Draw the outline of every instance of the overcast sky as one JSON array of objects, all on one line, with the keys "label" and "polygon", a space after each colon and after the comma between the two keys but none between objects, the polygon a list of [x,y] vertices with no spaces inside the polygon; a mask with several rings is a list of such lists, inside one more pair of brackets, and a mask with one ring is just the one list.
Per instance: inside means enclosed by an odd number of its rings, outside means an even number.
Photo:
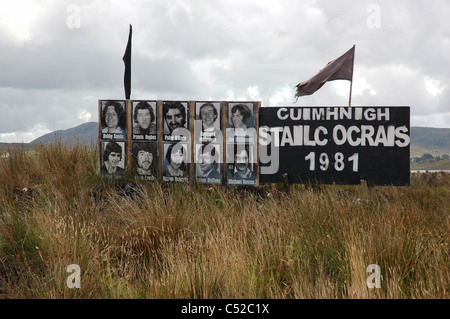
[{"label": "overcast sky", "polygon": [[450,21],[450,0],[372,0],[368,1],[272,0],[179,0],[120,1],[92,0],[81,1],[41,0],[1,0],[0,8],[0,142],[28,142],[50,131],[70,128],[86,122],[98,121],[98,99],[124,99],[123,79],[124,65],[122,59],[128,38],[129,24],[133,26],[131,99],[224,100],[258,100],[265,106],[295,105],[300,106],[348,106],[350,82],[342,80],[327,83],[313,95],[301,97],[295,104],[295,85],[312,77],[329,62],[356,45],[352,101],[352,106],[411,106],[411,126],[450,127]]}]

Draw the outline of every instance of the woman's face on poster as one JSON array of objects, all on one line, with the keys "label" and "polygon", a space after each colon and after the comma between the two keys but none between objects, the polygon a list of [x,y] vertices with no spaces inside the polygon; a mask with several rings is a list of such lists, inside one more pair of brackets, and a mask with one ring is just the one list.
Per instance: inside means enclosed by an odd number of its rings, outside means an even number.
[{"label": "woman's face on poster", "polygon": [[110,107],[109,105],[105,114],[105,122],[108,128],[115,128],[118,126],[119,122],[118,115],[115,110],[114,106],[110,105]]},{"label": "woman's face on poster", "polygon": [[242,113],[238,110],[236,110],[232,115],[231,119],[234,127],[236,128],[243,127],[244,124],[243,117]]},{"label": "woman's face on poster", "polygon": [[171,166],[175,169],[180,169],[182,162],[183,164],[184,156],[182,149],[178,149],[180,150],[174,151],[172,152],[170,157],[171,161]]}]

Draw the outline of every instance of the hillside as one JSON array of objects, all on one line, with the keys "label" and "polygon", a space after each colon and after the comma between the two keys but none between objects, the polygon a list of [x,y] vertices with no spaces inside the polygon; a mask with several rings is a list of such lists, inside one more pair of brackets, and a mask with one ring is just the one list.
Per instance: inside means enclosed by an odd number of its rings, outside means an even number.
[{"label": "hillside", "polygon": [[98,122],[88,122],[72,128],[65,130],[60,130],[49,133],[42,136],[29,143],[32,144],[37,144],[41,143],[45,144],[49,142],[60,141],[65,143],[72,144],[78,143],[86,145],[96,145],[97,141],[98,133]]},{"label": "hillside", "polygon": [[430,145],[438,147],[445,149],[450,150],[450,129],[446,128],[441,128],[419,127],[411,127],[411,139],[414,144],[423,145]]}]

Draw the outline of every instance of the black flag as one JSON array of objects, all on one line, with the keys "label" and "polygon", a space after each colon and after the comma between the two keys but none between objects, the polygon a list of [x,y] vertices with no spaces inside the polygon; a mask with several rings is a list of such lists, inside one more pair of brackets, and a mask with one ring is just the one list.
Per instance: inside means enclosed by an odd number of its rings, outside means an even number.
[{"label": "black flag", "polygon": [[312,78],[296,85],[297,89],[296,98],[305,95],[311,95],[319,89],[328,81],[339,80],[339,79],[352,81],[355,46],[354,46],[344,54],[338,58],[330,62]]},{"label": "black flag", "polygon": [[131,91],[131,51],[132,27],[130,23],[128,41],[125,53],[123,57],[124,65],[125,63],[124,81],[125,97],[126,99],[130,99]]}]

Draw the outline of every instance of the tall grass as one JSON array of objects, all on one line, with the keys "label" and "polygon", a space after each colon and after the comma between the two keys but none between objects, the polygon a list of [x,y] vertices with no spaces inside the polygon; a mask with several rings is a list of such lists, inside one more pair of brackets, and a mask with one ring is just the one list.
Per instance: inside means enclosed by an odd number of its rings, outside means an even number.
[{"label": "tall grass", "polygon": [[[449,235],[450,174],[413,174],[410,187],[322,186],[294,185],[289,193],[264,187],[257,191],[225,186],[207,187],[137,182],[138,192],[129,197],[115,184],[98,176],[96,148],[54,143],[30,152],[19,150],[10,151],[10,158],[0,159],[0,298],[447,298],[449,286]],[[379,264],[382,274],[381,288],[368,289],[366,268],[371,264]],[[70,263],[81,266],[81,289],[67,288],[67,267]],[[23,188],[31,188],[34,193],[25,192]]]}]

